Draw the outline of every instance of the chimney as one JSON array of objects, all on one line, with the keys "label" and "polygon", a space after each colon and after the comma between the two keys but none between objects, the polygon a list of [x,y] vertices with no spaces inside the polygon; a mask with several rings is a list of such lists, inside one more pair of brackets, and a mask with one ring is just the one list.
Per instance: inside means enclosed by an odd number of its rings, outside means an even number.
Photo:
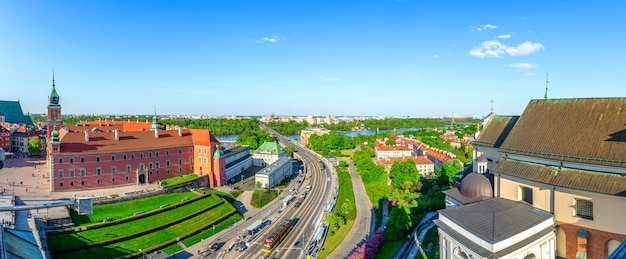
[{"label": "chimney", "polygon": [[182,137],[182,128],[180,127],[178,127],[178,133],[179,137]]},{"label": "chimney", "polygon": [[87,130],[85,130],[85,142],[89,142],[89,131]]},{"label": "chimney", "polygon": [[120,130],[116,129],[114,131],[115,136],[115,140],[118,141],[119,141],[119,131]]},{"label": "chimney", "polygon": [[159,137],[158,128],[155,128],[154,130],[155,138],[158,139]]}]

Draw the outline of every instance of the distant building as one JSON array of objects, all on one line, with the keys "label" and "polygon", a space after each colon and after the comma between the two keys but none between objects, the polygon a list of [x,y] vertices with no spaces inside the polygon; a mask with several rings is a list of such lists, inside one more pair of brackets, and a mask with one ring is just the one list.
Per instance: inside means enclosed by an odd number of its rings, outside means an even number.
[{"label": "distant building", "polygon": [[11,134],[10,130],[2,126],[2,124],[0,124],[0,148],[1,148],[6,151],[11,151],[11,145],[12,141]]},{"label": "distant building", "polygon": [[253,162],[253,166],[266,166],[271,164],[277,161],[281,158],[287,157],[287,153],[285,149],[276,141],[270,142],[266,141],[252,154]]},{"label": "distant building", "polygon": [[226,176],[228,180],[243,172],[252,166],[252,157],[250,153],[250,148],[246,146],[237,146],[230,149],[224,149],[224,155],[226,167]]},{"label": "distant building", "polygon": [[384,165],[389,171],[395,162],[405,162],[411,160],[415,162],[417,170],[423,177],[430,178],[434,177],[434,163],[430,160],[424,156],[410,156],[406,157],[397,157],[389,158],[378,160],[378,165]]},{"label": "distant building", "polygon": [[292,167],[291,158],[283,157],[278,160],[255,174],[255,182],[260,184],[261,188],[272,188],[275,186],[287,176],[292,174]]},{"label": "distant building", "polygon": [[[311,135],[323,135],[330,134],[330,130],[322,128],[307,128],[300,131],[300,140],[303,145],[308,145],[309,139]],[[315,120],[314,123],[316,122]]]}]

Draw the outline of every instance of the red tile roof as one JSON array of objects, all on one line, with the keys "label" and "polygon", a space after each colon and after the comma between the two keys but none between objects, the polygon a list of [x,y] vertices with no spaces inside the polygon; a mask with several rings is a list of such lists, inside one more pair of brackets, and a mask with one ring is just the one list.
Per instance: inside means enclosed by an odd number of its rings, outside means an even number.
[{"label": "red tile roof", "polygon": [[194,145],[199,145],[211,146],[216,145],[221,143],[215,138],[213,134],[209,133],[211,132],[207,130],[197,129],[189,129],[192,135]]},{"label": "red tile roof", "polygon": [[425,156],[411,156],[409,157],[395,157],[382,159],[378,160],[378,164],[381,165],[392,165],[396,162],[400,161],[401,162],[405,162],[409,160],[413,160],[417,165],[422,165],[427,164],[425,165],[431,164],[435,164]]},{"label": "red tile roof", "polygon": [[61,141],[61,154],[66,153],[102,153],[131,151],[150,150],[161,148],[168,148],[186,146],[192,146],[193,144],[191,133],[187,130],[183,130],[182,136],[179,136],[177,130],[159,130],[158,134],[160,138],[155,138],[155,133],[151,131],[119,132],[119,140],[115,140],[115,132],[89,132],[89,141],[85,141],[85,132],[66,132],[62,129],[60,135]]}]

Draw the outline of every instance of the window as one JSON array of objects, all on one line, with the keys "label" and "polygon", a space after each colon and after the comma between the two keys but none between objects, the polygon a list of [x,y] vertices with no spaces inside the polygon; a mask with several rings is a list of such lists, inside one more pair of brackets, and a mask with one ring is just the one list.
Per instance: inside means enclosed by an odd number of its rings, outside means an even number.
[{"label": "window", "polygon": [[467,259],[469,258],[467,254],[458,247],[453,250],[453,255],[454,253],[455,258],[463,259]]},{"label": "window", "polygon": [[70,186],[74,186],[74,182],[72,181],[70,181]]},{"label": "window", "polygon": [[170,154],[169,150],[166,150],[166,155],[169,155]]},{"label": "window", "polygon": [[160,162],[156,162],[155,164],[156,168],[160,168]]},{"label": "window", "polygon": [[126,176],[125,179],[127,182],[129,180],[129,176]]},{"label": "window", "polygon": [[537,258],[534,253],[531,253],[527,255],[523,258],[526,259],[535,259]]},{"label": "window", "polygon": [[70,164],[73,164],[74,160],[74,159],[72,156],[69,161],[70,161]]},{"label": "window", "polygon": [[166,166],[169,167],[170,165],[170,161],[168,160],[166,160]]},{"label": "window", "polygon": [[85,182],[83,179],[81,182],[81,186],[84,186]]},{"label": "window", "polygon": [[180,167],[179,170],[179,172],[182,172],[182,167]]},{"label": "window", "polygon": [[81,157],[80,160],[81,163],[84,163],[85,161],[85,157]]},{"label": "window", "polygon": [[204,164],[207,164],[208,163],[208,159],[209,158],[205,157],[203,159]]},{"label": "window", "polygon": [[168,173],[166,174],[170,174],[170,170],[168,168],[166,172]]},{"label": "window", "polygon": [[125,153],[123,156],[123,160],[126,160],[127,159],[127,155]]},{"label": "window", "polygon": [[114,176],[112,179],[112,182],[116,182],[114,181],[116,180]]},{"label": "window", "polygon": [[112,174],[116,174],[117,172],[116,166],[112,166],[111,168],[111,172]]},{"label": "window", "polygon": [[156,172],[157,176],[159,174],[159,170],[157,168]]},{"label": "window", "polygon": [[527,187],[520,187],[521,195],[521,200],[522,200],[531,205],[533,204],[533,191],[531,188]]},{"label": "window", "polygon": [[69,170],[70,176],[71,177],[75,177],[75,169],[71,169]]},{"label": "window", "polygon": [[59,170],[58,173],[58,178],[63,178],[64,176],[64,174],[63,170]]},{"label": "window", "polygon": [[126,165],[126,172],[131,172],[132,170],[132,169],[131,165]]},{"label": "window", "polygon": [[135,153],[131,154],[131,159],[135,159],[135,154],[133,154]]},{"label": "window", "polygon": [[80,173],[82,177],[86,176],[86,169],[82,168],[80,169]]},{"label": "window", "polygon": [[204,148],[203,151],[204,154],[208,153],[207,152],[207,148]]},{"label": "window", "polygon": [[183,161],[182,163],[182,159],[179,159],[179,164],[181,164],[182,166]]},{"label": "window", "polygon": [[152,157],[152,152],[149,152],[149,157]]},{"label": "window", "polygon": [[202,157],[198,157],[198,163],[202,163]]},{"label": "window", "polygon": [[575,199],[575,216],[586,219],[593,220],[593,202],[588,200],[579,199]]},{"label": "window", "polygon": [[60,187],[63,187],[64,185],[63,181],[62,183],[61,181],[59,184]]},{"label": "window", "polygon": [[[201,148],[198,148],[198,154],[199,154],[203,153],[201,152]],[[179,153],[180,153],[180,152],[179,151]]]},{"label": "window", "polygon": [[99,175],[97,176],[101,175],[101,168],[99,167],[97,168],[96,169],[96,175]]},{"label": "window", "polygon": [[155,151],[157,152],[155,153],[157,158],[159,155],[159,151]]},{"label": "window", "polygon": [[112,155],[111,158],[112,161],[115,161],[115,155]]},{"label": "window", "polygon": [[63,162],[63,158],[61,158],[63,157],[59,158],[59,164],[62,164]]},{"label": "window", "polygon": [[97,179],[96,183],[99,184],[101,183],[100,179]]},{"label": "window", "polygon": [[142,163],[140,163],[140,167],[139,165],[141,171],[143,171],[145,169],[145,165]]},{"label": "window", "polygon": [[149,164],[149,169],[153,169],[153,164],[151,161]]},{"label": "window", "polygon": [[179,154],[182,154],[182,149],[183,148],[179,149]]},{"label": "window", "polygon": [[96,156],[96,161],[99,162],[100,162],[100,156]]},{"label": "window", "polygon": [[144,153],[140,153],[140,158],[143,158],[144,157]]}]

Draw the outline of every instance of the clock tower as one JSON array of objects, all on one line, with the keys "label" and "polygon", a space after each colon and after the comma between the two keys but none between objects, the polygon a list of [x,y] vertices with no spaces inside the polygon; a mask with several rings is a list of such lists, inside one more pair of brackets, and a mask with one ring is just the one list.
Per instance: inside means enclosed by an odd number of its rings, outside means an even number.
[{"label": "clock tower", "polygon": [[52,86],[52,90],[49,99],[49,103],[47,107],[47,112],[48,110],[47,116],[48,120],[47,125],[47,141],[51,141],[51,133],[61,127],[62,123],[61,118],[61,107],[59,103],[60,98],[56,91],[55,86],[54,69],[53,71]]}]

